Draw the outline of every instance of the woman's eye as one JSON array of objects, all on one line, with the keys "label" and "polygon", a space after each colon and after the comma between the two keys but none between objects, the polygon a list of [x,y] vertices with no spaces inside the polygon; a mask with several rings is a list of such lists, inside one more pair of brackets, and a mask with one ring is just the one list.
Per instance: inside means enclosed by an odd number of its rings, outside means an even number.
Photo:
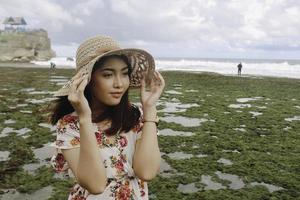
[{"label": "woman's eye", "polygon": [[111,74],[105,74],[102,76],[107,77],[111,77],[113,75]]},{"label": "woman's eye", "polygon": [[129,72],[125,72],[122,74],[128,76],[129,74]]}]

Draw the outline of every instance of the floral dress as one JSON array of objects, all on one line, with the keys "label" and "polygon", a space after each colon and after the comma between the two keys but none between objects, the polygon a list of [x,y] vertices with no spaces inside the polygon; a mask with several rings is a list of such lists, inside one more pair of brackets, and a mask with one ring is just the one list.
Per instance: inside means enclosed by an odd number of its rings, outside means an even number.
[{"label": "floral dress", "polygon": [[[148,189],[147,182],[142,181],[134,174],[133,165],[133,158],[136,141],[141,138],[142,122],[142,110],[139,108],[141,115],[138,125],[137,125],[127,133],[121,132],[116,138],[115,143],[110,143],[103,130],[94,124],[96,132],[94,133],[102,156],[108,180],[106,187],[103,193],[95,195],[91,194],[77,183],[75,179],[75,184],[72,188],[69,194],[68,200],[144,200],[148,199]],[[51,164],[57,173],[62,173],[67,176],[74,177],[72,172],[62,154],[60,149],[65,149],[80,148],[79,118],[74,111],[73,113],[66,115],[57,122],[57,140],[51,145],[57,149],[56,154],[51,159]]]}]

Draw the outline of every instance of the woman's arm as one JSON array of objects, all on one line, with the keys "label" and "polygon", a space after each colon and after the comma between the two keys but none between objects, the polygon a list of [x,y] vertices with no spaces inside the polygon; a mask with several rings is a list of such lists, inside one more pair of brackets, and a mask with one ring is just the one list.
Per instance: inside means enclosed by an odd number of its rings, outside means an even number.
[{"label": "woman's arm", "polygon": [[76,74],[76,78],[71,86],[71,91],[69,95],[68,94],[68,99],[76,111],[79,117],[80,133],[80,150],[68,150],[62,151],[64,156],[74,173],[76,177],[79,184],[93,194],[98,194],[103,192],[106,186],[107,179],[106,172],[96,139],[94,132],[97,131],[93,128],[91,116],[91,110],[89,106],[88,102],[84,95],[84,90],[88,82],[86,75]]},{"label": "woman's arm", "polygon": [[149,87],[147,90],[146,87],[145,78],[142,79],[141,84],[141,101],[143,109],[143,121],[145,121],[143,125],[142,132],[142,138],[136,142],[136,146],[133,161],[133,167],[135,172],[138,177],[144,180],[148,181],[152,179],[156,176],[159,171],[161,159],[157,136],[157,128],[155,123],[150,121],[155,121],[157,115],[156,104],[159,98],[163,91],[165,84],[164,79],[158,71],[155,71]]},{"label": "woman's arm", "polygon": [[94,129],[92,124],[92,120],[88,118],[80,119],[80,143],[81,143],[78,167],[77,169],[77,173],[80,183],[86,186],[96,193],[102,193],[106,186],[107,179],[106,172],[96,138],[94,134],[96,130]]},{"label": "woman's arm", "polygon": [[62,152],[69,165],[75,176],[79,184],[93,194],[98,194],[103,192],[106,186],[107,179],[106,172],[96,139],[95,134],[93,134],[95,131],[92,124],[90,119],[86,118],[80,118],[80,148],[68,150],[62,150]]},{"label": "woman's arm", "polygon": [[[137,140],[133,160],[133,166],[135,174],[141,179],[146,181],[150,181],[152,179],[158,174],[160,166],[161,160],[161,156],[158,144],[157,133],[157,128],[155,123],[151,122],[144,122],[142,130],[142,136],[140,140]],[[156,107],[148,107],[144,109],[143,114],[145,120],[153,121],[156,117]]]}]

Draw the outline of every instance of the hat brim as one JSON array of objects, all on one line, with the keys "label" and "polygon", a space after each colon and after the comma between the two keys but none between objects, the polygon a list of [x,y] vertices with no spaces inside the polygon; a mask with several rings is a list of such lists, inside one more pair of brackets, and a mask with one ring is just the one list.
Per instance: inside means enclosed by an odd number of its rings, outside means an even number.
[{"label": "hat brim", "polygon": [[126,48],[124,49],[120,49],[108,51],[96,57],[89,62],[78,70],[75,74],[64,86],[54,93],[55,98],[56,97],[69,95],[70,91],[71,85],[75,79],[74,77],[78,74],[85,75],[83,74],[88,74],[88,82],[90,82],[93,68],[96,62],[102,58],[107,56],[116,55],[124,55],[127,57],[130,64],[132,68],[132,72],[130,76],[130,83],[129,87],[133,88],[137,88],[141,86],[141,81],[144,74],[145,78],[146,85],[149,85],[152,79],[155,69],[155,64],[154,59],[151,54],[146,51],[141,49],[131,48]]}]

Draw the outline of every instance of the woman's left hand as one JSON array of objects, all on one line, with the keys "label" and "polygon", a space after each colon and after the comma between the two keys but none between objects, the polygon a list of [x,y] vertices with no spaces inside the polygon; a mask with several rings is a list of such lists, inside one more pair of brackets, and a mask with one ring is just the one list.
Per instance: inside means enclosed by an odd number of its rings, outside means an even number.
[{"label": "woman's left hand", "polygon": [[155,107],[158,100],[162,93],[165,86],[165,82],[161,74],[157,71],[155,71],[153,77],[151,81],[149,90],[146,90],[145,77],[142,79],[141,84],[141,101],[143,108],[147,107],[148,108]]}]

